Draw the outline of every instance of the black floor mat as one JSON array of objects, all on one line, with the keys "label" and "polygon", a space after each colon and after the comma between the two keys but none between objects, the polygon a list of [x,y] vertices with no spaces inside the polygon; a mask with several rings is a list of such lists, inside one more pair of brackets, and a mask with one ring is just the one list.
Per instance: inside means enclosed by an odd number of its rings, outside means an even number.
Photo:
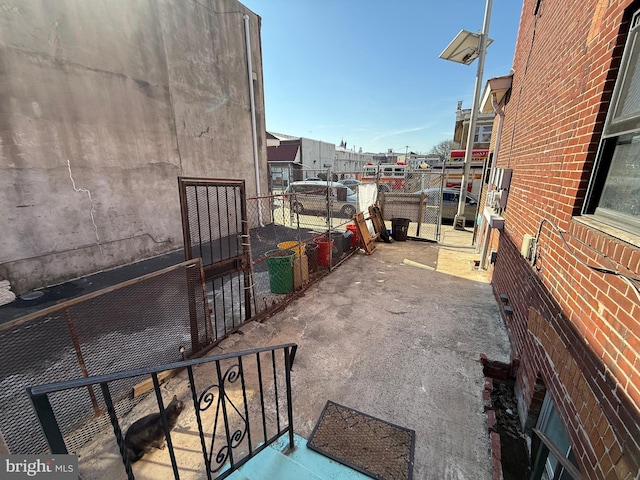
[{"label": "black floor mat", "polygon": [[412,480],[415,437],[415,431],[392,424],[341,405],[328,401],[307,443],[309,448],[349,467],[379,480]]}]

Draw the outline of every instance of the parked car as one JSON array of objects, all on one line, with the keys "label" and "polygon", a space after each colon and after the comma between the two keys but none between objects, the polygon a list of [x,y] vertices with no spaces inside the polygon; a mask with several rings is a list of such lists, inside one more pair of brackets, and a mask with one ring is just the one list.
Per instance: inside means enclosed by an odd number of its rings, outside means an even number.
[{"label": "parked car", "polygon": [[[356,190],[358,186],[364,183],[370,184],[375,182],[368,181],[364,182],[354,179],[345,179],[338,182],[349,187]],[[378,192],[390,192],[391,188],[388,184],[384,183],[380,183],[378,186]]]},{"label": "parked car", "polygon": [[357,188],[357,186],[361,184],[360,180],[354,179],[349,179],[351,178],[347,179],[340,180],[337,182],[348,187],[352,189]]},{"label": "parked car", "polygon": [[[351,189],[337,182],[313,181],[298,181],[290,184],[285,191],[285,198],[290,199],[290,206],[293,211],[297,213],[305,213],[310,211],[317,212],[326,212],[327,186],[330,190],[329,195],[332,213],[341,215],[348,218],[356,214],[357,197],[356,193]],[[290,195],[296,193],[300,195]]]},{"label": "parked car", "polygon": [[[460,188],[444,188],[442,191],[442,200],[441,219],[449,221],[453,221],[458,210]],[[468,222],[473,222],[475,218],[478,201],[474,194],[466,193],[464,215]],[[434,187],[414,192],[414,194],[419,195],[423,193],[430,197],[428,204],[436,204],[436,197],[440,191],[440,188]]]}]

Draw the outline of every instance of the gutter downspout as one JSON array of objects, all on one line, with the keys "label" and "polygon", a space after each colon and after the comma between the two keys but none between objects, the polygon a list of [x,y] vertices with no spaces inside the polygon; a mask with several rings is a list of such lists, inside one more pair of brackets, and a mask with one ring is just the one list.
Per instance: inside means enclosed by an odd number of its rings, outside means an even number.
[{"label": "gutter downspout", "polygon": [[[496,140],[494,148],[493,163],[492,168],[494,168],[497,161],[499,152],[501,135],[504,117],[504,109],[496,101],[496,95],[493,91],[491,98],[492,106],[494,110],[499,117],[498,126],[496,134]],[[490,231],[489,222],[485,217],[485,224],[482,248],[481,252],[480,265],[480,269],[486,269],[485,265],[489,246],[489,233]]]},{"label": "gutter downspout", "polygon": [[[256,197],[260,197],[261,193],[260,185],[259,162],[257,140],[256,112],[255,109],[255,94],[253,84],[253,76],[251,52],[250,29],[249,16],[244,13],[243,17],[245,33],[245,43],[247,59],[247,67],[250,102],[252,137],[253,156],[256,187]],[[260,227],[264,227],[263,219],[261,201],[258,198],[258,217]]]}]

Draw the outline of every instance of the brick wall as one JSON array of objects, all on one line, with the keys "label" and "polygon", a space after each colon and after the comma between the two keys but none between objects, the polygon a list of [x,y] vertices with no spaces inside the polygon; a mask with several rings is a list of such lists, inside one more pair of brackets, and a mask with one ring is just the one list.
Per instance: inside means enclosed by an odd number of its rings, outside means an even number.
[{"label": "brick wall", "polygon": [[[573,445],[580,467],[586,478],[602,478],[633,479],[640,468],[640,416],[635,403],[624,394],[606,366],[574,326],[520,253],[518,247],[503,233],[499,241],[499,253],[496,263],[493,281],[495,295],[506,294],[513,309],[513,314],[505,318],[515,350],[520,357],[520,368],[518,372],[519,400],[528,408],[539,387],[536,381],[540,376],[552,398]],[[534,403],[539,408],[539,401]]]},{"label": "brick wall", "polygon": [[[618,275],[596,269],[615,271],[640,278],[640,238],[605,229],[580,215],[626,37],[631,12],[640,8],[640,0],[525,0],[514,59],[514,75],[510,101],[506,107],[497,166],[513,169],[504,232],[492,232],[492,248],[499,252],[492,276],[496,296],[507,294],[514,314],[506,319],[512,342],[522,361],[517,383],[527,410],[531,403],[537,378],[541,377],[560,414],[586,478],[634,478],[640,468],[640,301],[633,287]],[[539,235],[534,264],[522,258],[519,252],[524,234]]]}]

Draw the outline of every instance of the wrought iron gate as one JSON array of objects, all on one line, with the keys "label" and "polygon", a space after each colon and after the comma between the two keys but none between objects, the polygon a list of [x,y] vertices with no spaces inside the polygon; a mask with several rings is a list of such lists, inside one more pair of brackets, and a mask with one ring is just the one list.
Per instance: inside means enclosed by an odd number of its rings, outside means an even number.
[{"label": "wrought iron gate", "polygon": [[247,216],[245,184],[243,180],[187,178],[179,177],[179,182],[185,258],[189,259],[201,257],[202,261],[208,298],[214,324],[214,342],[219,341],[232,333],[255,313],[249,226]]}]

